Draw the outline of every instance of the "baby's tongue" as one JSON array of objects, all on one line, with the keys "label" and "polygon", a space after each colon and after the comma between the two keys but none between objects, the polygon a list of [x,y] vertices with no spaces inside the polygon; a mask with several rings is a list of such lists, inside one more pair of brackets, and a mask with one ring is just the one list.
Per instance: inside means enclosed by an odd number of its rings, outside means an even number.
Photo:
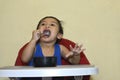
[{"label": "baby's tongue", "polygon": [[49,37],[51,33],[50,30],[44,30],[43,33],[44,36],[48,36]]}]

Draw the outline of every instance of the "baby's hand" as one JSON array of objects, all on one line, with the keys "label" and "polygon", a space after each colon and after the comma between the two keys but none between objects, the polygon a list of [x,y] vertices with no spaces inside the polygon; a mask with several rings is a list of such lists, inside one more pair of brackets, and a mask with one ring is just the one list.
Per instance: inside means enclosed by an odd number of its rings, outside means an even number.
[{"label": "baby's hand", "polygon": [[70,44],[70,52],[67,56],[66,54],[66,57],[73,56],[77,56],[78,55],[86,49],[81,48],[83,47],[82,43],[81,45],[75,44],[75,45],[74,49]]},{"label": "baby's hand", "polygon": [[38,41],[40,38],[40,34],[41,34],[40,30],[34,30],[32,34],[32,40]]},{"label": "baby's hand", "polygon": [[74,49],[70,44],[70,51],[74,54],[72,55],[77,55],[84,51],[86,49],[82,49],[83,45],[81,44],[82,45],[75,44],[75,45]]}]

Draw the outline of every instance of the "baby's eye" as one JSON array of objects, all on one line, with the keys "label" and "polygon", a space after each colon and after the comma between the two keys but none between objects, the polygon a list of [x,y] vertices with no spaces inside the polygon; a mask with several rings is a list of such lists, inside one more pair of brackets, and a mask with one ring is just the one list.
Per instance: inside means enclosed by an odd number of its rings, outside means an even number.
[{"label": "baby's eye", "polygon": [[51,24],[49,25],[51,26],[55,26],[57,25],[53,23]]},{"label": "baby's eye", "polygon": [[44,23],[39,24],[42,26],[47,25]]}]

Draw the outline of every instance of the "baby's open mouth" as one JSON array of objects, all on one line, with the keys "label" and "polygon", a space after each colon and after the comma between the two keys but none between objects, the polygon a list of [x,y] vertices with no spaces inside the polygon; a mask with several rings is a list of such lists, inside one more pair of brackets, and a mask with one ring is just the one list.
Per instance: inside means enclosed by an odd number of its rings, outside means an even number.
[{"label": "baby's open mouth", "polygon": [[44,30],[43,32],[43,36],[45,36],[49,37],[51,33],[50,30]]}]

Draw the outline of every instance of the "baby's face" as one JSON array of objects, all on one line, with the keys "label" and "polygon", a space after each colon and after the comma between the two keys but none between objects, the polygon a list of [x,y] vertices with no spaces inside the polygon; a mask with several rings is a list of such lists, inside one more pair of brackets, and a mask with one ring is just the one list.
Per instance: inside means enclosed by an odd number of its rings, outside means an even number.
[{"label": "baby's face", "polygon": [[[59,27],[58,23],[55,19],[51,18],[47,18],[43,20],[40,24],[39,28],[38,28],[41,32],[42,33],[44,34],[45,31],[45,33],[49,33],[49,36],[47,35],[42,38],[44,38],[57,39],[57,36],[59,32]],[[46,32],[46,31],[47,31],[48,32]]]}]

